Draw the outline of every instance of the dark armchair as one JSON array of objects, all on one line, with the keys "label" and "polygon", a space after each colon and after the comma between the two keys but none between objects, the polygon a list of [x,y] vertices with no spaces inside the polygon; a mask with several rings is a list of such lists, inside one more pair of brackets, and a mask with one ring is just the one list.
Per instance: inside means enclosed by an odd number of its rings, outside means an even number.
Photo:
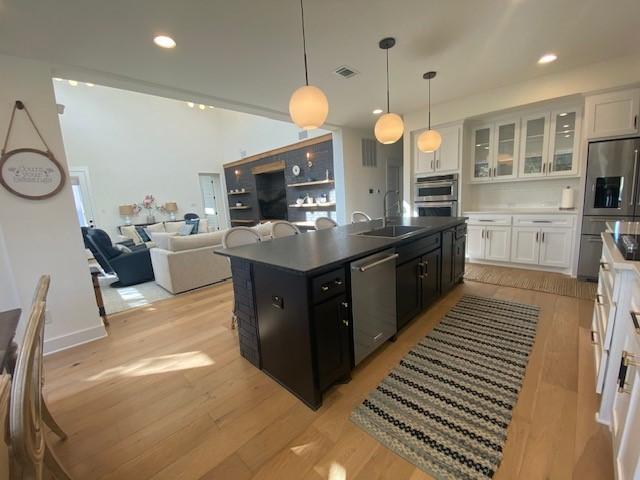
[{"label": "dark armchair", "polygon": [[83,231],[83,236],[94,256],[105,272],[110,273],[115,273],[118,277],[118,281],[110,285],[113,287],[121,287],[133,285],[153,280],[154,276],[149,250],[145,248],[138,249],[129,253],[125,253],[114,247],[108,234],[100,229],[93,228]]}]

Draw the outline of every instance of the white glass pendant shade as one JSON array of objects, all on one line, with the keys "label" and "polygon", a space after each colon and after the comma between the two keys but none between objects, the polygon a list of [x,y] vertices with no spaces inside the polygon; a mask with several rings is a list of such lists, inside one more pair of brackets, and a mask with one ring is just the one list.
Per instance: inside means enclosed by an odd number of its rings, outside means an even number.
[{"label": "white glass pendant shade", "polygon": [[417,141],[417,146],[420,151],[426,153],[435,152],[440,146],[442,141],[442,137],[437,131],[429,129],[420,134]]},{"label": "white glass pendant shade", "polygon": [[289,110],[292,121],[300,128],[304,130],[309,130],[321,127],[324,123],[327,117],[329,109],[327,97],[322,90],[317,87],[310,85],[306,85],[295,90],[290,99],[289,106]]},{"label": "white glass pendant shade", "polygon": [[387,113],[379,117],[375,125],[374,133],[377,140],[383,144],[391,144],[396,142],[403,136],[404,126],[402,118],[398,115],[394,113]]}]

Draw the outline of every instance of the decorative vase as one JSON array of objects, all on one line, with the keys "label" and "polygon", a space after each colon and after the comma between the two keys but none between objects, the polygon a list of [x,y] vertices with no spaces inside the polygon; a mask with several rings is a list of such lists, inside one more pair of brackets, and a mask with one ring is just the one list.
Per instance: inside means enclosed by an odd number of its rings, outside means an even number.
[{"label": "decorative vase", "polygon": [[152,224],[156,222],[155,217],[153,214],[149,214],[148,216],[147,214],[146,221],[147,223]]}]

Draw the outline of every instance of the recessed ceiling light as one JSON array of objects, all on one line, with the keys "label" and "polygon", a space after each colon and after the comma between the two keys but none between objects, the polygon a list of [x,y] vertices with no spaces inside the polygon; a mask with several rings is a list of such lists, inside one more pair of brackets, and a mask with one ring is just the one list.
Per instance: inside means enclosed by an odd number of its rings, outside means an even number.
[{"label": "recessed ceiling light", "polygon": [[198,108],[201,110],[205,110],[206,106],[203,104],[199,104]]},{"label": "recessed ceiling light", "polygon": [[158,46],[162,48],[169,49],[173,48],[176,46],[176,42],[170,37],[169,36],[159,35],[154,38],[154,43]]},{"label": "recessed ceiling light", "polygon": [[383,111],[384,110],[377,108],[379,109],[374,109],[372,113],[375,115],[381,114]]},{"label": "recessed ceiling light", "polygon": [[78,82],[74,80],[69,80],[68,83],[72,86],[77,86],[78,84]]},{"label": "recessed ceiling light", "polygon": [[89,87],[93,87],[94,85],[93,83],[87,82],[84,84]]},{"label": "recessed ceiling light", "polygon": [[190,108],[194,108],[195,104],[192,102],[187,102],[187,104]]},{"label": "recessed ceiling light", "polygon": [[554,61],[558,58],[556,54],[550,53],[543,55],[538,61],[539,64],[545,64],[550,63]]}]

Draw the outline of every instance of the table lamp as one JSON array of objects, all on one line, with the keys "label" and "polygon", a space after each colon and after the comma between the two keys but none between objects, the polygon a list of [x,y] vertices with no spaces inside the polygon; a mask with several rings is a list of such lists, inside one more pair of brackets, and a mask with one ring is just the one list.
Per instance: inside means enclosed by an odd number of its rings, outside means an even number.
[{"label": "table lamp", "polygon": [[134,207],[131,203],[126,205],[120,205],[119,208],[119,212],[120,216],[124,217],[125,221],[125,225],[131,225],[131,217],[134,213]]},{"label": "table lamp", "polygon": [[165,203],[164,207],[167,212],[169,212],[171,222],[176,220],[176,213],[178,209],[177,204],[176,202],[168,202],[166,203]]}]

